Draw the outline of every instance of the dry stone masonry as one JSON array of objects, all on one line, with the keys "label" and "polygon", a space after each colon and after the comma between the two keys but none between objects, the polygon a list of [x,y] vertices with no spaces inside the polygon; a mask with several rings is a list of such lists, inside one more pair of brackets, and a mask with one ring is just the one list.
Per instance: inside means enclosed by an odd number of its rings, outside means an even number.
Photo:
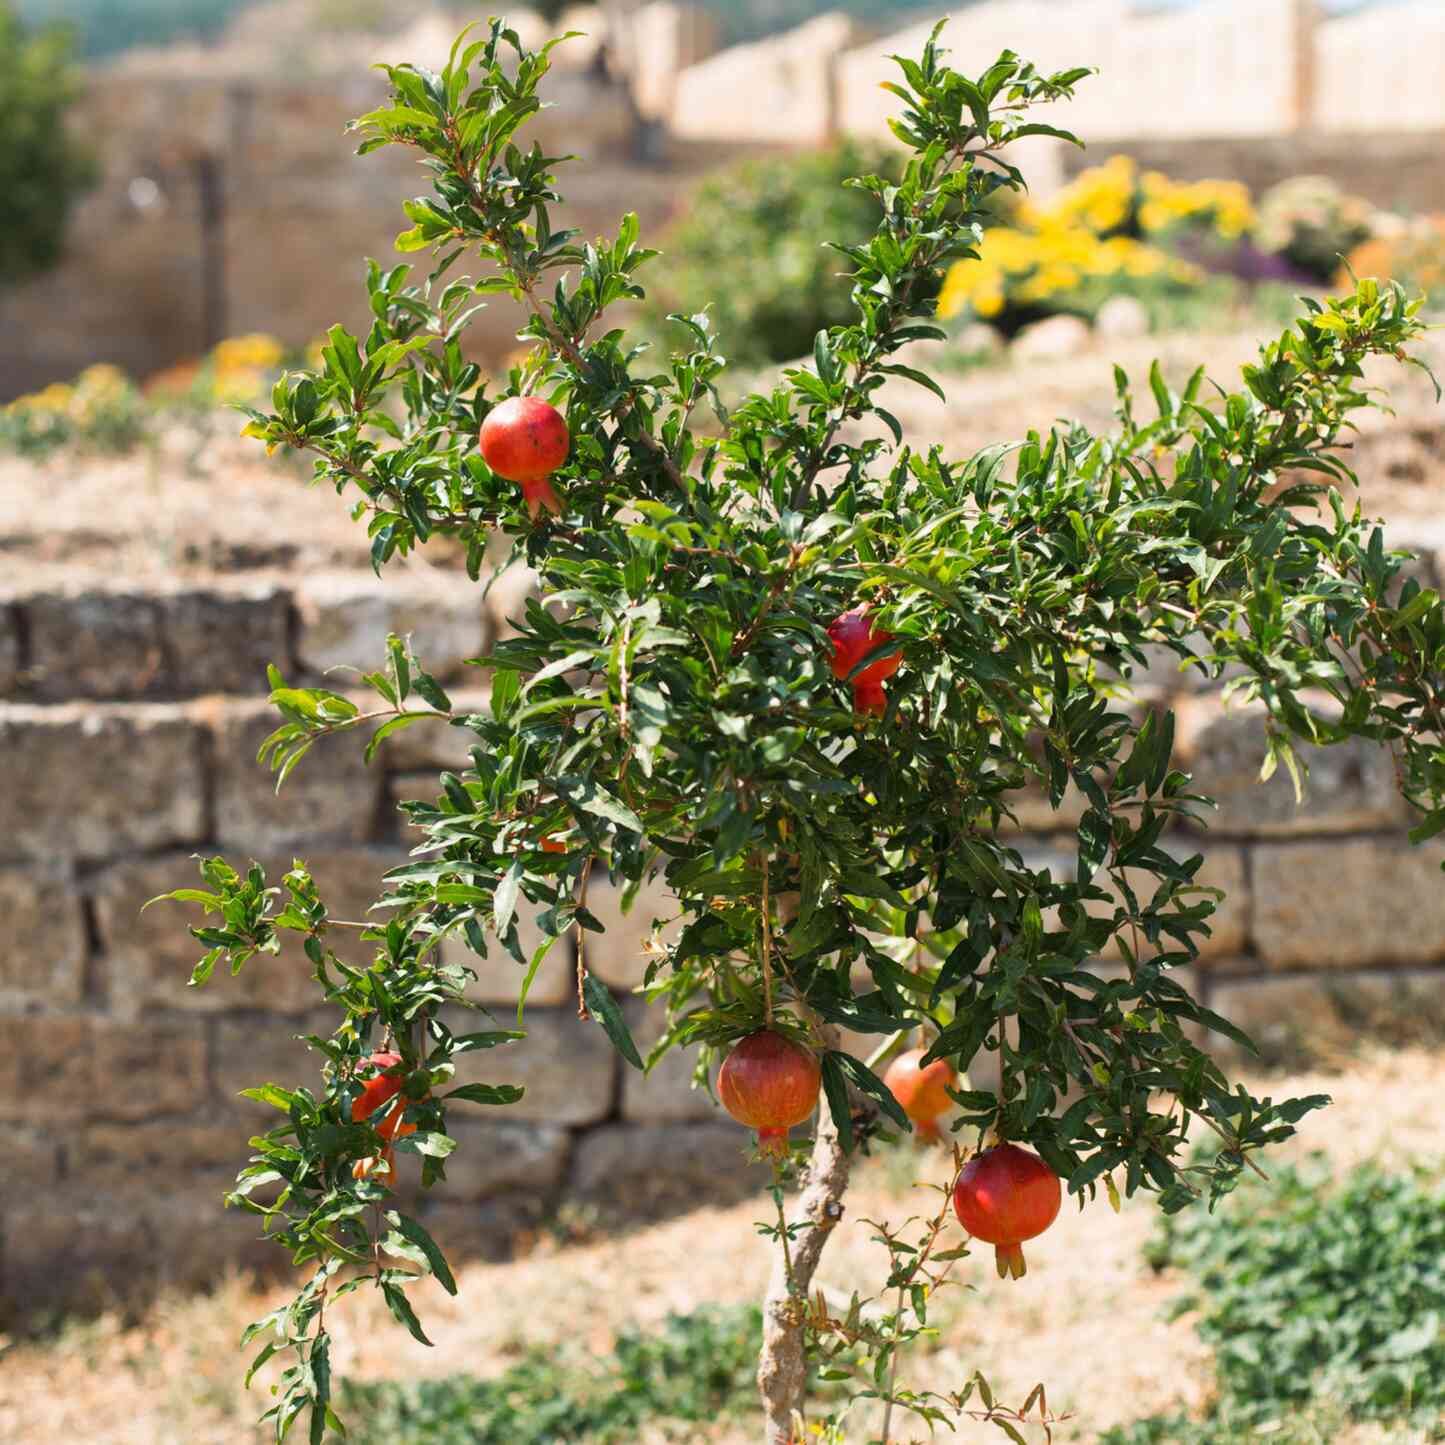
[{"label": "dry stone masonry", "polygon": [[[376,666],[388,631],[411,632],[419,654],[465,708],[485,703],[486,673],[468,664],[513,627],[531,583],[523,567],[500,576],[488,595],[448,566],[375,577],[342,549],[334,565],[313,570],[302,546],[296,570],[186,574],[93,567],[88,575],[16,567],[0,604],[0,909],[7,944],[0,952],[0,1103],[11,1163],[0,1190],[0,1310],[99,1296],[111,1267],[164,1239],[184,1241],[170,1282],[201,1282],[224,1263],[258,1263],[255,1220],[220,1208],[220,1198],[268,1110],[237,1096],[247,1085],[314,1077],[317,1064],[298,1037],[332,1027],[295,944],[199,991],[185,986],[197,953],[180,907],[141,908],[146,900],[194,878],[194,854],[217,852],[278,871],[305,857],[337,917],[358,918],[408,847],[397,802],[432,796],[438,769],[466,765],[468,734],[422,724],[394,736],[369,768],[354,737],[316,746],[277,797],[254,755],[272,725],[263,665],[274,660],[291,680],[346,687],[337,665]],[[1135,707],[1173,707],[1182,763],[1222,806],[1206,837],[1180,829],[1169,842],[1182,856],[1204,852],[1203,883],[1226,890],[1193,979],[1211,1007],[1248,1028],[1274,1058],[1330,1047],[1370,1029],[1445,1022],[1445,898],[1435,849],[1410,850],[1389,758],[1355,743],[1310,757],[1310,793],[1299,808],[1283,771],[1261,785],[1264,720],[1161,654],[1134,678]],[[519,1107],[461,1117],[449,1181],[421,1207],[448,1245],[503,1250],[545,1218],[621,1196],[659,1202],[740,1173],[744,1136],[692,1085],[689,1059],[669,1056],[647,1080],[621,1064],[598,1027],[577,1020],[571,942],[555,946],[531,989],[525,1044],[462,1064],[527,1087]],[[646,969],[652,921],[670,914],[661,890],[646,890],[628,915],[604,882],[588,900],[608,931],[588,942],[588,964],[620,994],[636,989]],[[1021,800],[1016,844],[1037,867],[1072,868],[1077,797],[1054,813],[1040,794]],[[1365,439],[1358,457],[1385,480],[1435,468],[1440,436],[1415,424]],[[521,970],[498,950],[485,961],[457,952],[479,972],[471,997],[510,1019]],[[1444,534],[1427,521],[1400,525],[1397,541],[1422,547],[1421,578],[1438,586]],[[658,1013],[636,997],[625,1004],[644,1053],[662,1028]]]}]

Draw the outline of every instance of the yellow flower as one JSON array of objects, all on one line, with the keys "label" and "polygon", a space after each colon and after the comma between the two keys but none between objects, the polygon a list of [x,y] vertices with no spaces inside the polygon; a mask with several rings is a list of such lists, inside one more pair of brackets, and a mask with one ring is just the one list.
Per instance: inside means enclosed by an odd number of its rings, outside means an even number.
[{"label": "yellow flower", "polygon": [[218,343],[211,353],[211,362],[218,376],[231,372],[269,371],[279,367],[284,359],[286,349],[273,337],[258,332],[227,339]]}]

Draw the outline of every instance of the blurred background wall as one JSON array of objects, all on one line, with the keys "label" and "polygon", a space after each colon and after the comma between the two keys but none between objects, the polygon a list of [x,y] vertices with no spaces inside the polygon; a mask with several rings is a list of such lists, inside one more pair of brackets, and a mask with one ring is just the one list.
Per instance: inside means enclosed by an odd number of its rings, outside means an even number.
[{"label": "blurred background wall", "polygon": [[[263,331],[299,347],[336,320],[359,320],[359,255],[387,256],[403,198],[422,185],[409,157],[385,152],[357,163],[344,123],[379,100],[384,82],[371,64],[407,57],[438,65],[468,10],[368,0],[23,0],[22,16],[75,20],[90,65],[73,125],[98,158],[101,178],[76,210],[60,268],[0,292],[0,321],[12,342],[0,355],[0,400],[108,360],[141,377],[204,351],[228,334]],[[1029,159],[1035,192],[1042,195],[1101,152],[1125,153],[1184,178],[1226,174],[1259,189],[1296,173],[1322,173],[1377,204],[1444,210],[1445,8],[1435,0],[1384,0],[1343,10],[1310,0],[1204,0],[1160,6],[1125,0],[980,0],[953,13],[946,42],[966,68],[1009,46],[1045,68],[1089,63],[1101,72],[1082,86],[1066,122],[1091,142],[1089,156],[1043,141]],[[570,173],[566,219],[592,233],[610,227],[624,195],[653,233],[681,207],[690,179],[741,151],[824,146],[842,134],[886,140],[888,54],[917,50],[939,12],[896,0],[863,0],[826,10],[821,0],[612,0],[513,16],[525,37],[539,39],[553,22],[589,33],[558,51],[559,71],[539,133],[544,144],[583,156]],[[511,346],[511,324],[500,315],[477,326],[472,343],[495,360]]]}]

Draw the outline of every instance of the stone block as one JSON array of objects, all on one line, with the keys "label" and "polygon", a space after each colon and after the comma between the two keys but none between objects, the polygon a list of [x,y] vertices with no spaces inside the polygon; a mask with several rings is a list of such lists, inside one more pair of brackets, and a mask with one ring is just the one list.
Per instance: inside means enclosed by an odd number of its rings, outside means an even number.
[{"label": "stone block", "polygon": [[643,1211],[663,1202],[682,1201],[716,1203],[750,1194],[766,1186],[771,1170],[751,1160],[753,1135],[731,1121],[715,1123],[614,1123],[587,1132],[578,1140],[568,1191],[569,1197],[625,1203],[631,1211]]},{"label": "stone block", "polygon": [[460,675],[465,662],[482,654],[487,648],[486,622],[480,587],[461,572],[411,571],[403,573],[393,570],[379,579],[365,572],[312,574],[301,585],[297,598],[300,627],[297,650],[303,667],[317,674],[348,667],[367,672],[385,668],[387,634],[408,638],[420,665],[441,681]]},{"label": "stone block", "polygon": [[[190,927],[216,925],[217,915],[205,915],[196,904],[159,903],[141,912],[147,900],[182,887],[204,887],[191,856],[169,854],[115,865],[96,878],[94,898],[111,1008],[119,1016],[135,1018],[157,1008],[210,1011],[255,1008],[281,1013],[299,1013],[315,1006],[321,995],[296,933],[281,932],[279,954],[256,954],[233,978],[223,963],[203,987],[188,987],[191,970],[208,949],[190,936]],[[314,851],[305,859],[333,918],[367,922],[369,906],[383,890],[382,875],[403,860],[397,852],[383,849],[355,848]],[[354,946],[354,930],[336,929],[330,945],[350,962],[367,961],[370,945]],[[260,860],[270,885],[279,885],[292,860],[288,853]],[[250,859],[233,855],[233,866],[244,868]]]},{"label": "stone block", "polygon": [[1293,784],[1283,766],[1265,783],[1258,779],[1266,753],[1266,710],[1259,704],[1224,706],[1210,697],[1182,701],[1176,712],[1179,764],[1191,772],[1195,789],[1217,801],[1218,813],[1206,821],[1215,833],[1266,837],[1398,827],[1407,816],[1399,795],[1389,751],[1366,739],[1354,739],[1329,747],[1299,747],[1299,755],[1308,768],[1304,801],[1296,805]]},{"label": "stone block", "polygon": [[[1298,1066],[1339,1055],[1364,1040],[1385,1037],[1401,1043],[1413,1041],[1437,1045],[1445,1032],[1445,970],[1422,972],[1350,972],[1231,980],[1213,988],[1209,1006],[1252,1037],[1266,1063]],[[1247,1056],[1238,1046],[1215,1035],[1212,1051]]]},{"label": "stone block", "polygon": [[0,1008],[19,1008],[29,1002],[42,1002],[50,1006],[79,1003],[84,991],[87,941],[81,902],[74,881],[60,870],[0,869],[0,916],[5,922],[5,946],[0,951]]},{"label": "stone block", "polygon": [[[429,720],[419,722],[391,735],[383,746],[388,768],[398,773],[426,769],[434,781],[438,772],[444,769],[459,772],[471,766],[470,750],[479,740],[475,733],[466,728]],[[489,712],[489,689],[469,686],[448,688],[455,716]]]},{"label": "stone block", "polygon": [[5,1193],[17,1198],[29,1196],[38,1191],[48,1190],[59,1177],[62,1145],[55,1135],[47,1130],[20,1126],[6,1129],[5,1162]]},{"label": "stone block", "polygon": [[421,1199],[417,1211],[417,1217],[453,1264],[468,1258],[498,1261],[512,1257],[532,1237],[545,1208],[540,1201],[516,1195],[480,1202],[457,1203],[451,1201],[443,1184]]},{"label": "stone block", "polygon": [[[467,988],[467,997],[497,1010],[498,1017],[504,1020],[515,1010],[528,965],[520,964],[487,929],[488,953],[484,959],[472,953],[461,936],[448,945],[450,959],[462,962],[477,974],[477,979]],[[575,1001],[577,990],[574,936],[570,934],[557,940],[539,966],[527,994],[527,1007],[551,1007]],[[518,925],[519,942],[529,961],[544,939],[531,916],[532,906],[524,902]]]},{"label": "stone block", "polygon": [[161,596],[164,636],[168,648],[172,689],[183,696],[211,693],[264,696],[271,690],[266,668],[273,663],[287,675],[291,668],[290,619],[292,600],[290,592],[269,582],[178,590]]},{"label": "stone block", "polygon": [[220,849],[269,854],[320,843],[355,843],[369,840],[378,828],[384,777],[380,767],[365,765],[361,738],[349,735],[322,739],[313,746],[276,793],[274,776],[257,762],[258,749],[280,722],[270,705],[237,704],[196,709],[212,726],[214,742],[215,825]]},{"label": "stone block", "polygon": [[487,586],[486,606],[493,637],[499,641],[516,635],[525,616],[527,600],[540,595],[540,577],[535,570],[519,562],[515,562],[498,571]]},{"label": "stone block", "polygon": [[1445,898],[1436,848],[1413,849],[1403,842],[1364,838],[1333,841],[1317,840],[1256,846],[1252,858],[1254,907],[1253,936],[1257,950],[1269,968],[1278,970],[1365,967],[1384,964],[1419,964],[1445,959]]},{"label": "stone block", "polygon": [[25,598],[22,604],[29,627],[31,655],[30,684],[34,695],[47,700],[75,698],[141,698],[164,690],[168,658],[162,631],[162,614],[157,598],[148,593],[114,592],[90,588],[77,592],[47,592]]},{"label": "stone block", "polygon": [[[459,1147],[446,1159],[446,1183],[440,1187],[441,1196],[448,1201],[479,1201],[518,1192],[540,1200],[559,1185],[566,1169],[570,1150],[570,1135],[565,1128],[550,1124],[513,1122],[507,1118],[511,1109],[487,1110],[465,1103],[457,1103],[449,1109],[449,1132]],[[467,1117],[489,1112],[498,1117],[477,1120]]]},{"label": "stone block", "polygon": [[29,680],[34,695],[47,701],[79,698],[135,699],[217,692],[263,694],[267,691],[266,664],[289,665],[289,593],[271,583],[142,591],[90,587],[40,593],[20,600],[29,630],[32,661]]},{"label": "stone block", "polygon": [[0,1196],[0,1240],[4,1243],[0,1262],[0,1320],[24,1321],[29,1315],[43,1321],[63,1311],[114,1308],[119,1298],[133,1294],[140,1275],[136,1262],[156,1259],[158,1243],[140,1215],[119,1212],[98,1202],[81,1186],[28,1197]]},{"label": "stone block", "polygon": [[[587,933],[585,943],[588,966],[612,987],[631,991],[642,983],[648,967],[659,955],[658,943],[673,940],[681,930],[678,902],[660,879],[644,881],[627,913],[622,912],[622,889],[595,878],[588,892],[588,908],[604,926],[604,934]],[[655,931],[654,922],[663,924]]]},{"label": "stone block", "polygon": [[225,1017],[217,1020],[213,1026],[212,1082],[217,1099],[238,1122],[236,1128],[243,1147],[246,1130],[261,1121],[279,1119],[279,1113],[271,1106],[240,1097],[240,1091],[271,1081],[289,1089],[303,1084],[318,1091],[322,1088],[322,1055],[310,1049],[303,1040],[307,1033],[329,1038],[340,1020],[335,1009],[320,1009],[301,1018],[284,1020],[258,1013]]},{"label": "stone block", "polygon": [[[1226,894],[1208,921],[1210,936],[1195,936],[1201,959],[1222,958],[1243,950],[1248,934],[1251,898],[1242,848],[1225,845],[1197,846],[1192,838],[1166,838],[1162,846],[1181,860],[1202,852],[1205,859],[1194,879],[1198,886],[1219,888]],[[1026,866],[1036,871],[1047,870],[1055,880],[1072,881],[1076,875],[1076,853],[1054,843],[1024,843],[1018,848]],[[1141,901],[1146,903],[1155,890],[1150,876],[1137,870],[1128,870],[1130,883]],[[1102,871],[1095,875],[1095,883],[1116,900],[1119,896],[1108,874]],[[1115,903],[1090,903],[1088,907],[1095,916],[1111,916]],[[1107,960],[1117,960],[1124,955],[1115,940],[1100,955]],[[1059,927],[1055,911],[1049,910],[1045,917],[1046,928]],[[1170,939],[1164,946],[1170,949],[1178,946]],[[1141,947],[1149,947],[1141,932]]]},{"label": "stone block", "polygon": [[675,133],[688,138],[810,146],[825,145],[836,137],[837,124],[834,70],[839,56],[863,39],[867,31],[852,17],[836,11],[818,16],[789,31],[749,44],[730,47],[677,75],[670,113]]},{"label": "stone block", "polygon": [[[618,1070],[624,1066],[599,1024],[578,1019],[572,1010],[528,1009],[523,1019],[526,1039],[492,1049],[465,1053],[457,1059],[456,1083],[518,1084],[526,1090],[520,1102],[507,1108],[507,1120],[537,1121],[557,1125],[583,1125],[602,1119],[614,1112]],[[487,1026],[474,1015],[451,1013],[447,1023],[456,1033],[475,1032]],[[498,1022],[509,1027],[511,1021],[504,1018]]]},{"label": "stone block", "polygon": [[[629,1066],[624,1066],[622,1073],[622,1115],[628,1121],[650,1123],[720,1119],[724,1117],[720,1107],[703,1086],[693,1087],[693,1075],[698,1049],[694,1046],[670,1049],[646,1075]],[[666,1030],[666,1012],[662,1005],[634,999],[628,1001],[624,1011],[635,1042],[644,1060]]]},{"label": "stone block", "polygon": [[0,1024],[15,1043],[0,1062],[0,1119],[22,1118],[30,1122],[50,1124],[109,1120],[130,1121],[195,1110],[207,1098],[206,1045],[202,1029],[188,1022],[149,1020],[142,1029],[112,1019],[79,1014],[0,1018]]},{"label": "stone block", "polygon": [[0,698],[7,698],[15,694],[21,685],[22,651],[16,609],[8,604],[4,597],[0,597]]},{"label": "stone block", "polygon": [[1025,327],[1017,333],[1010,348],[1012,357],[1020,363],[1052,362],[1077,357],[1086,352],[1091,345],[1092,335],[1089,325],[1078,317],[1066,315],[1057,315]]},{"label": "stone block", "polygon": [[231,1178],[248,1158],[245,1132],[234,1126],[207,1119],[128,1124],[93,1123],[85,1125],[66,1144],[68,1175],[109,1198],[153,1198],[159,1177],[167,1180],[166,1193],[192,1193],[196,1174],[231,1171]]},{"label": "stone block", "polygon": [[172,708],[159,705],[69,705],[51,708],[12,704],[0,706],[0,748],[6,759],[6,787],[0,791],[0,854],[12,857],[103,859],[127,852],[198,843],[207,835],[206,795],[202,766],[203,733],[195,721]]}]

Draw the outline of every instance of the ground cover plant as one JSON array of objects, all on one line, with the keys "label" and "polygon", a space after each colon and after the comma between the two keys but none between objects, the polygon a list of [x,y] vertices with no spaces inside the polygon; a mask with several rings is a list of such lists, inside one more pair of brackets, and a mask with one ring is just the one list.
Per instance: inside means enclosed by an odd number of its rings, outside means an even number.
[{"label": "ground cover plant", "polygon": [[[250,1093],[279,1111],[231,1194],[311,1273],[296,1297],[247,1331],[257,1371],[282,1356],[271,1415],[278,1438],[304,1417],[314,1442],[336,1428],[328,1323],[349,1293],[375,1286],[402,1327],[427,1340],[406,1291],[423,1274],[456,1289],[444,1252],[390,1189],[399,1173],[444,1182],[452,1111],[516,1102],[505,1060],[525,1043],[527,985],[551,946],[576,931],[579,1015],[643,1068],[617,999],[586,966],[589,883],[604,872],[629,895],[658,875],[677,899],[676,928],[658,940],[645,987],[672,1019],[655,1052],[686,1047],[775,1167],[774,1216],[759,1225],[776,1248],[758,1375],[767,1441],[837,1440],[867,1413],[883,1438],[968,1418],[1010,1432],[1053,1425],[1043,1388],[1006,1405],[976,1372],[937,1392],[909,1388],[906,1356],[959,1257],[951,1220],[993,1235],[1000,1272],[1016,1280],[1053,1201],[1152,1192],[1167,1210],[1230,1193],[1254,1157],[1325,1100],[1256,1098],[1195,1044],[1196,1030],[1235,1033],[1180,984],[1218,897],[1159,842],[1167,824],[1202,819],[1206,803],[1171,762],[1173,721],[1122,696],[1121,679],[1159,647],[1268,707],[1271,767],[1300,768],[1294,745],[1365,736],[1393,749],[1422,842],[1443,829],[1440,665],[1445,613],[1335,489],[1351,479],[1336,447],[1360,406],[1370,357],[1408,359],[1419,303],[1371,281],[1306,311],[1231,391],[1150,376],[1145,400],[1120,375],[1117,430],[1101,436],[1070,426],[958,459],[907,444],[876,393],[890,376],[937,389],[906,348],[936,335],[931,298],[941,266],[976,253],[995,193],[1020,186],[1008,142],[1044,130],[1034,107],[1066,98],[1085,71],[1045,76],[1008,52],[974,81],[947,67],[938,39],[899,63],[901,175],[857,179],[880,217],[871,240],[838,248],[852,278],[853,320],[817,333],[809,360],[728,410],[714,388],[724,366],[705,315],[678,318],[679,350],[657,360],[633,350],[606,310],[639,294],[648,261],[634,217],[593,243],[551,226],[558,160],[516,144],[549,63],[497,21],[461,38],[442,73],[392,66],[393,102],[361,119],[362,151],[402,143],[425,159],[433,191],[408,203],[402,251],[435,253],[429,276],[372,266],[369,334],[333,328],[318,371],[285,374],[245,429],[269,448],[305,452],[367,527],[378,571],[440,534],[460,541],[478,578],[490,536],[507,533],[541,580],[518,630],[480,660],[492,687],[486,710],[462,713],[400,638],[366,681],[376,703],[271,678],[282,723],[261,750],[280,786],[311,749],[360,731],[369,756],[400,728],[451,726],[471,735],[470,766],[440,775],[435,801],[404,805],[418,838],[412,860],[389,874],[371,920],[333,918],[301,862],[274,884],[256,866],[204,859],[201,885],[169,896],[204,908],[195,985],[298,932],[338,1027],[309,1041],[325,1061],[321,1089],[263,1080]],[[880,1277],[836,1310],[810,1284],[844,1203],[853,1154],[912,1125],[878,1068],[916,1042],[955,1071],[955,1172],[928,1210],[902,1224],[874,1221]],[[1073,869],[1035,870],[1008,842],[1011,807],[1037,793],[1083,805]],[[494,388],[459,346],[468,316],[487,301],[520,307],[528,355]],[[483,1029],[464,1024],[467,950],[508,952],[517,963],[518,1013]],[[960,1087],[969,1065],[994,1055],[998,1088]],[[809,1367],[840,1394],[809,1415]],[[1126,966],[1108,979],[1089,965],[1112,948]],[[1316,690],[1334,694],[1337,717],[1304,706]],[[812,1140],[796,1147],[787,1131],[813,1116]],[[523,950],[523,918],[544,941]]]},{"label": "ground cover plant", "polygon": [[1327,1439],[1331,1422],[1375,1420],[1426,1431],[1426,1438],[1445,1438],[1445,1198],[1438,1169],[1423,1164],[1413,1173],[1389,1173],[1372,1164],[1358,1166],[1339,1182],[1315,1160],[1306,1169],[1285,1168],[1267,1185],[1252,1179],[1216,1214],[1193,1208],[1165,1218],[1150,1251],[1155,1266],[1181,1266],[1195,1278],[1195,1288],[1174,1305],[1175,1313],[1197,1312],[1200,1335],[1214,1348],[1218,1394],[1205,1421],[1161,1415],[1107,1435],[1109,1445],[1144,1445],[1157,1441],[1219,1445],[1263,1437],[1285,1441]]}]

